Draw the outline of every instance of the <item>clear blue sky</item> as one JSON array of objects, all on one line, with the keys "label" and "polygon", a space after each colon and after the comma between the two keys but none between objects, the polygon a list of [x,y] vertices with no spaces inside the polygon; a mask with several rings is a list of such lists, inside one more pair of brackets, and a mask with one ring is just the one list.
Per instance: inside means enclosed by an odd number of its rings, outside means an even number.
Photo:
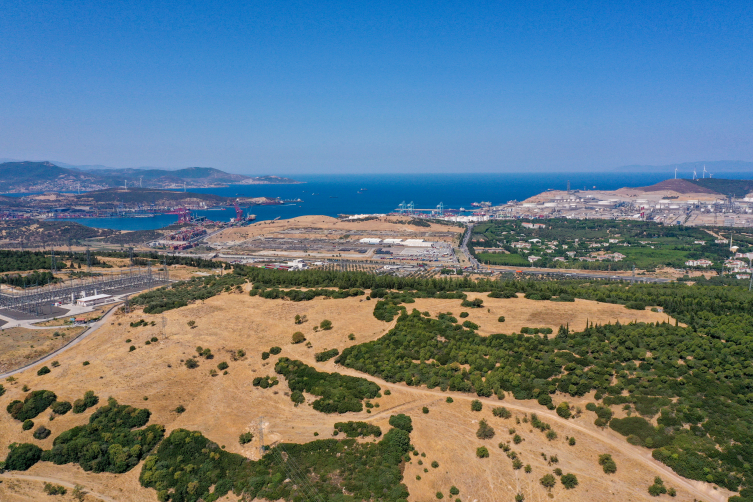
[{"label": "clear blue sky", "polygon": [[0,1],[0,157],[58,160],[74,164],[102,164],[118,167],[154,166],[163,167],[211,166],[235,172],[274,174],[354,172],[446,172],[610,169],[625,164],[660,164],[700,160],[753,160],[753,1],[505,2],[462,1],[386,2],[222,2]]}]

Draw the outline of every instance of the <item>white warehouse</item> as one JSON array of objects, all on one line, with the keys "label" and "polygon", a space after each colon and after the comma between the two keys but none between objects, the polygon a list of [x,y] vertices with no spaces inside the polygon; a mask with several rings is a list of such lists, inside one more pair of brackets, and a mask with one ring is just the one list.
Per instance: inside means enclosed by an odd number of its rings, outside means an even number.
[{"label": "white warehouse", "polygon": [[373,245],[380,244],[383,240],[379,238],[364,238],[359,240],[359,242],[363,244],[369,244]]},{"label": "white warehouse", "polygon": [[79,306],[87,307],[94,306],[109,302],[112,298],[112,295],[102,294],[92,296],[79,298],[76,303]]}]

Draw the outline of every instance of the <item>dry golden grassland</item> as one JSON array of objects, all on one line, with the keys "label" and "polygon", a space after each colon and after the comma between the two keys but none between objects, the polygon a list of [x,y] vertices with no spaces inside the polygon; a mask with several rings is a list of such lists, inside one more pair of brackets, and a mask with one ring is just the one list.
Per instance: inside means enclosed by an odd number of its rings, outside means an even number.
[{"label": "dry golden grassland", "polygon": [[[413,417],[412,443],[427,457],[414,457],[404,470],[412,501],[434,500],[438,490],[449,500],[449,487],[459,487],[461,501],[512,501],[517,490],[525,494],[527,501],[651,501],[646,489],[657,474],[678,491],[676,501],[722,500],[703,484],[686,482],[651,459],[649,450],[629,445],[620,435],[595,428],[593,413],[585,412],[580,418],[566,421],[532,401],[485,399],[482,412],[470,412],[470,402],[475,396],[386,383],[368,376],[382,387],[383,397],[373,400],[372,412],[325,415],[304,404],[294,407],[285,380],[267,390],[251,385],[254,377],[274,374],[275,355],[264,361],[260,354],[273,346],[283,347],[280,355],[301,360],[321,370],[364,376],[352,370],[335,366],[334,360],[316,364],[314,352],[366,342],[382,336],[394,323],[379,322],[371,315],[375,303],[358,297],[336,300],[319,298],[299,303],[250,297],[244,292],[221,295],[165,314],[166,330],[161,333],[162,315],[111,314],[104,326],[59,356],[60,366],[47,375],[37,377],[35,368],[22,372],[0,400],[0,452],[13,442],[34,442],[47,450],[59,433],[87,421],[94,408],[79,416],[72,413],[51,420],[47,411],[33,421],[52,430],[50,438],[38,442],[3,410],[10,400],[23,398],[22,386],[55,391],[61,400],[73,401],[92,389],[103,403],[110,395],[122,403],[152,410],[151,423],[165,424],[168,435],[175,427],[197,430],[226,449],[256,460],[259,450],[258,423],[263,416],[265,442],[306,442],[331,436],[335,421],[367,420],[387,430],[390,415],[403,412]],[[587,319],[598,323],[667,320],[661,313],[627,311],[622,307],[579,300],[574,303],[535,302],[523,299],[489,299],[484,296],[485,307],[474,311],[460,308],[460,300],[420,300],[406,306],[436,313],[469,311],[481,334],[516,331],[523,326],[557,328],[562,322],[580,330]],[[86,473],[75,465],[59,466],[41,461],[22,475],[81,484],[105,500],[155,502],[156,491],[139,486],[140,465],[124,475]],[[6,478],[0,486],[0,501],[52,500],[41,495],[42,481]],[[565,490],[561,484],[553,489],[551,499],[537,480],[555,467],[576,474],[580,483],[575,490]],[[508,428],[513,427],[525,440],[513,448],[534,471],[512,470],[512,462],[496,445],[511,438]],[[560,435],[549,442],[542,433],[514,420],[533,410]],[[610,452],[618,465],[618,473],[608,476],[602,473],[596,457]],[[486,418],[496,430],[494,439],[482,441],[474,436],[480,418]],[[515,415],[507,420],[491,416],[493,405],[506,405]],[[311,344],[291,345],[291,333],[301,330]],[[210,348],[215,357],[210,360],[196,357],[196,347]],[[254,441],[241,447],[237,436],[247,431],[255,433]],[[314,326],[326,318],[333,322],[333,330],[315,331]],[[476,458],[475,449],[485,444],[492,454],[486,459]],[[128,324],[142,318],[157,325],[132,329]],[[213,378],[209,372],[225,360],[230,367]],[[559,456],[559,464],[548,466],[540,453]],[[183,361],[193,357],[199,361],[199,368],[187,369]],[[294,325],[295,314],[309,317],[304,325]],[[569,447],[565,436],[574,436],[578,444]],[[239,361],[233,358],[240,348],[247,352]],[[181,404],[187,410],[180,415],[174,411]],[[506,323],[497,323],[497,316],[506,315]],[[451,405],[444,401],[449,394],[455,399]],[[154,336],[160,341],[145,345]],[[429,466],[435,459],[439,468]]]},{"label": "dry golden grassland", "polygon": [[[432,223],[429,227],[421,227],[399,223],[408,219],[390,216],[375,220],[361,221],[343,221],[332,217],[312,215],[283,220],[259,222],[245,227],[230,228],[210,238],[209,242],[218,243],[238,242],[258,236],[296,238],[305,239],[314,237],[321,238],[338,239],[350,231],[391,231],[401,235],[397,238],[411,238],[411,233],[415,236],[429,232],[449,232],[458,234],[462,233],[463,228],[455,226]],[[323,233],[311,234],[303,232],[299,234],[293,233],[280,233],[292,231],[296,229],[307,230],[314,229],[319,230]],[[370,235],[359,235],[359,239],[365,237]]]},{"label": "dry golden grassland", "polygon": [[35,360],[57,349],[79,335],[86,328],[80,327],[74,327],[55,329],[31,329],[19,327],[14,327],[0,330],[0,372],[9,371]]}]

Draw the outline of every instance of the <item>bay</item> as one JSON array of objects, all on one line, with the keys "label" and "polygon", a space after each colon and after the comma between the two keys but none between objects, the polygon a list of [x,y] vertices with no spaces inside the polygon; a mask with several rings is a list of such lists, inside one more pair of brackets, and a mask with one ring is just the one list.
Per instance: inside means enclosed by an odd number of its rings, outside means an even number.
[{"label": "bay", "polygon": [[[648,186],[672,177],[673,173],[653,172],[625,173],[574,172],[568,173],[416,174],[309,175],[295,177],[302,184],[276,185],[234,185],[218,188],[192,189],[193,192],[208,193],[228,197],[278,197],[284,200],[300,199],[304,202],[249,207],[246,212],[257,216],[257,221],[292,218],[305,215],[323,215],[335,217],[341,214],[383,214],[396,210],[399,204],[413,202],[416,209],[434,209],[441,201],[445,208],[470,208],[473,202],[505,203],[511,200],[522,200],[550,189],[565,190],[569,181],[572,189],[589,189],[612,190],[624,187]],[[177,221],[177,215],[158,215],[151,218],[92,218],[71,220],[91,227],[121,230],[143,230],[161,228]],[[195,216],[205,216],[210,220],[226,222],[236,216],[233,207],[223,210],[192,211]],[[743,178],[749,175],[724,175],[730,178]]]}]

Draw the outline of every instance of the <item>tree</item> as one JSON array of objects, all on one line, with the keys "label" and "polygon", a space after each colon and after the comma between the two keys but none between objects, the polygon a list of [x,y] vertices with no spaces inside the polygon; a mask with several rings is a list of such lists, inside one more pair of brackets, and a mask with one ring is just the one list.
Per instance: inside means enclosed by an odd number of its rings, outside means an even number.
[{"label": "tree", "polygon": [[477,412],[482,410],[483,406],[483,405],[480,400],[474,399],[471,403],[471,410]]},{"label": "tree", "polygon": [[302,324],[302,320],[301,315],[297,314],[296,313],[294,322],[296,325],[301,324]]},{"label": "tree", "polygon": [[26,443],[19,444],[17,443],[12,443],[9,447],[10,451],[5,461],[5,469],[13,471],[25,471],[39,461],[42,455],[42,449],[34,444]]},{"label": "tree", "polygon": [[453,485],[450,489],[449,492],[449,493],[454,496],[459,494],[460,492],[458,488]]},{"label": "tree", "polygon": [[413,430],[411,417],[407,415],[402,414],[390,416],[389,423],[391,426],[409,433]]},{"label": "tree", "polygon": [[648,490],[649,494],[655,497],[665,493],[667,493],[667,489],[664,485],[663,480],[657,476],[654,480],[653,484],[649,486]]},{"label": "tree", "polygon": [[298,344],[304,342],[306,339],[303,333],[299,331],[295,332],[292,336],[292,343],[294,344]]},{"label": "tree", "polygon": [[615,473],[617,469],[615,461],[612,458],[610,454],[601,454],[598,459],[599,465],[603,466],[603,471],[607,474]]},{"label": "tree", "polygon": [[42,366],[37,372],[37,375],[40,376],[47,374],[51,372],[50,368],[46,366]]},{"label": "tree", "polygon": [[540,484],[547,489],[550,490],[556,485],[556,479],[551,473],[547,473],[541,478],[540,479]]},{"label": "tree", "polygon": [[195,320],[189,320],[187,323],[187,324],[192,330],[196,325],[196,324]]},{"label": "tree", "polygon": [[480,447],[476,449],[476,454],[478,458],[488,458],[489,456],[489,452],[487,448],[485,447]]},{"label": "tree", "polygon": [[558,405],[556,409],[556,413],[561,417],[566,419],[570,418],[571,414],[570,408],[568,403],[564,401]]},{"label": "tree", "polygon": [[193,369],[198,367],[199,365],[196,359],[190,358],[185,361],[185,366],[190,369]]},{"label": "tree", "polygon": [[501,322],[499,323],[505,322],[505,316],[499,316],[498,318],[498,322]]},{"label": "tree", "polygon": [[253,439],[253,434],[250,432],[244,432],[246,433],[242,433],[239,437],[239,442],[242,446],[243,445],[250,443]]},{"label": "tree", "polygon": [[494,437],[495,433],[494,429],[488,425],[487,420],[483,419],[479,423],[479,427],[476,433],[477,438],[482,439],[490,439]]},{"label": "tree", "polygon": [[563,475],[560,479],[561,483],[563,484],[566,489],[571,489],[575,488],[578,484],[577,477],[573,474],[569,473]]},{"label": "tree", "polygon": [[321,321],[320,326],[321,329],[324,330],[331,330],[333,326],[331,321],[324,319],[326,320]]}]

